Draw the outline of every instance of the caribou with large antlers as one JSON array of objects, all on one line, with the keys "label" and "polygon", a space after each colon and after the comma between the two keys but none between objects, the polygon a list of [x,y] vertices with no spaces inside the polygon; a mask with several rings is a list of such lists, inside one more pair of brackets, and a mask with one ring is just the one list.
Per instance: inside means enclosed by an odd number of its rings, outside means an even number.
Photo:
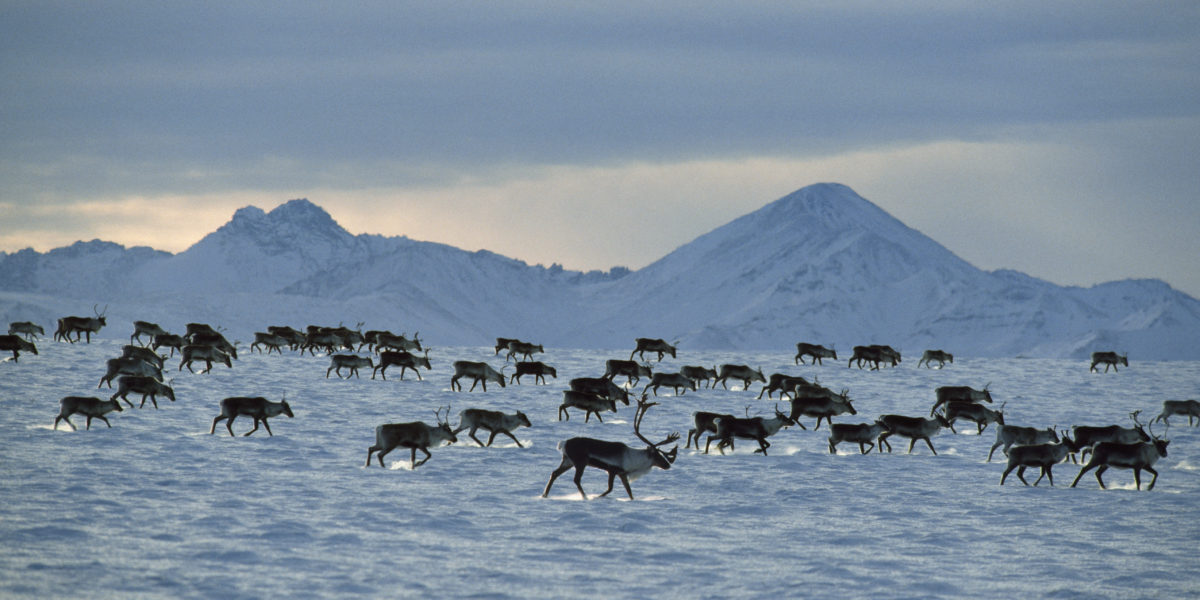
[{"label": "caribou with large antlers", "polygon": [[1095,475],[1102,490],[1106,488],[1101,475],[1110,467],[1133,469],[1136,487],[1140,491],[1140,474],[1143,469],[1154,475],[1147,489],[1152,490],[1156,482],[1158,473],[1153,467],[1159,458],[1166,457],[1169,440],[1164,440],[1152,434],[1150,440],[1131,443],[1109,442],[1102,442],[1095,445],[1092,450],[1092,457],[1081,469],[1070,487],[1075,487],[1083,475],[1092,468],[1097,468]]},{"label": "caribou with large antlers", "polygon": [[[99,332],[106,324],[106,313],[108,306],[106,305],[105,311],[97,311],[97,304],[92,308],[96,316],[90,317],[69,316],[58,319],[58,328],[54,335],[56,341],[60,339],[73,343],[80,340],[81,335],[86,335],[86,341],[90,344],[90,334]],[[74,339],[70,339],[72,334],[76,335]]]},{"label": "caribou with large antlers", "polygon": [[[379,425],[376,429],[376,442],[368,450],[366,466],[370,466],[372,455],[378,451],[377,457],[380,467],[385,467],[383,457],[397,447],[409,448],[411,452],[411,468],[415,469],[431,458],[431,454],[428,449],[443,442],[454,443],[458,440],[448,421],[450,406],[446,406],[446,417],[441,416],[441,408],[434,412],[438,422],[434,426],[423,422],[411,422]],[[415,457],[417,449],[425,453],[425,458],[417,462]]]},{"label": "caribou with large antlers", "polygon": [[553,472],[541,496],[547,497],[556,478],[573,467],[575,471],[574,482],[582,497],[588,499],[581,482],[585,467],[592,466],[608,472],[608,489],[598,497],[603,497],[612,491],[615,478],[619,477],[630,499],[634,500],[629,481],[641,477],[655,467],[666,470],[670,468],[677,456],[677,446],[669,452],[661,451],[660,446],[676,441],[680,437],[677,432],[669,434],[666,439],[656,443],[650,442],[640,431],[640,426],[648,409],[658,403],[647,401],[644,395],[638,402],[634,422],[634,434],[646,444],[646,448],[632,448],[623,443],[584,437],[572,437],[561,444],[562,462]]}]

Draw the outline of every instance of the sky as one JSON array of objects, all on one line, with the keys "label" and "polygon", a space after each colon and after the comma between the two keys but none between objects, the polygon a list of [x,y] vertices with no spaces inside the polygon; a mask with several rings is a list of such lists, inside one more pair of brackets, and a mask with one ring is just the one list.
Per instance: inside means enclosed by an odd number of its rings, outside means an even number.
[{"label": "sky", "polygon": [[841,182],[982,269],[1012,268],[1064,285],[1087,285],[1133,277],[1157,278],[1200,298],[1200,6],[1194,2],[664,2],[652,3],[438,2],[275,3],[7,2],[0,4],[0,251],[47,250],[90,238],[181,252],[250,204],[268,210],[292,198],[309,198],[353,233],[402,235],[569,269],[640,268],[720,225],[813,182]]}]

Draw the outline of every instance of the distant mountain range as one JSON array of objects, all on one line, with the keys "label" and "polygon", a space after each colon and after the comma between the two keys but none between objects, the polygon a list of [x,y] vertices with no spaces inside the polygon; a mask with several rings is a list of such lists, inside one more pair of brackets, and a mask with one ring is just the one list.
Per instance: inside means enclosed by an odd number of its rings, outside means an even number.
[{"label": "distant mountain range", "polygon": [[847,355],[854,344],[886,343],[898,348],[915,363],[923,349],[938,348],[963,356],[1085,357],[1095,350],[1127,351],[1134,360],[1200,359],[1200,302],[1158,280],[1124,280],[1085,288],[1060,286],[1013,271],[983,271],[967,263],[930,238],[910,228],[842,184],[819,184],[805,187],[695,239],[643,269],[582,272],[531,265],[486,251],[470,252],[437,243],[346,232],[325,210],[306,200],[292,200],[267,213],[255,207],[240,208],[229,222],[179,254],[92,240],[41,253],[29,249],[0,255],[0,320],[35,320],[50,331],[57,317],[108,308],[109,337],[128,335],[135,319],[156,321],[172,332],[193,321],[213,323],[246,341],[269,325],[346,324],[420,334],[433,345],[489,345],[498,337],[517,337],[555,347],[632,348],[635,336],[678,340],[682,349],[747,349],[793,352],[799,340],[831,345]]}]

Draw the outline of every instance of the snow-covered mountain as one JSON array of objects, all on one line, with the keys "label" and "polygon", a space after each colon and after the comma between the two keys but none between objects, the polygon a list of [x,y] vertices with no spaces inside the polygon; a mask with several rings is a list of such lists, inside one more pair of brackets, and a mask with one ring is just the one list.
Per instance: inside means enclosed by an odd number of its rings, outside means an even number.
[{"label": "snow-covered mountain", "polygon": [[292,200],[267,213],[253,206],[237,210],[231,221],[179,255],[94,241],[41,253],[28,250],[0,256],[0,319],[43,321],[48,330],[57,316],[89,313],[93,305],[108,306],[112,335],[130,332],[132,319],[156,320],[172,331],[193,320],[218,324],[244,339],[272,324],[343,324],[413,332],[436,344],[490,344],[496,336],[519,337],[554,346],[623,349],[642,336],[679,340],[683,348],[792,350],[799,340],[833,345],[847,353],[855,344],[888,343],[910,356],[932,347],[963,355],[1082,357],[1096,349],[1115,349],[1141,359],[1200,359],[1200,302],[1158,280],[1126,280],[1084,288],[1060,286],[1013,271],[986,272],[972,266],[930,238],[910,228],[842,184],[817,184],[799,190],[697,238],[640,271],[578,272],[532,265],[484,251],[469,252],[442,244],[346,232],[326,211],[306,200]]}]

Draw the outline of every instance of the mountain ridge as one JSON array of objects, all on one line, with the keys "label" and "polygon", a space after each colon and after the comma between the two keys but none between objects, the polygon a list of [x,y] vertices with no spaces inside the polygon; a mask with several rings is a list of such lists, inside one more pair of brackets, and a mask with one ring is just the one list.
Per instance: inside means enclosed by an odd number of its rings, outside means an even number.
[{"label": "mountain ridge", "polygon": [[110,323],[159,315],[170,331],[185,321],[203,320],[221,324],[245,337],[272,324],[306,325],[366,322],[368,328],[416,331],[437,345],[490,344],[494,337],[520,337],[553,346],[622,348],[636,337],[664,337],[692,349],[789,349],[799,340],[848,346],[886,342],[910,354],[937,347],[966,356],[1086,356],[1091,350],[1115,349],[1145,358],[1200,358],[1192,343],[1200,334],[1200,302],[1156,279],[1111,281],[1088,288],[1061,286],[1013,270],[982,271],[843,185],[823,182],[802,188],[704,234],[637,271],[581,272],[529,264],[488,251],[470,252],[440,243],[347,232],[321,207],[303,198],[289,201],[267,212],[251,205],[237,210],[229,221],[179,254],[96,241],[80,242],[42,254],[27,250],[0,256],[0,314],[11,320],[53,320],[70,300],[115,307]]}]

